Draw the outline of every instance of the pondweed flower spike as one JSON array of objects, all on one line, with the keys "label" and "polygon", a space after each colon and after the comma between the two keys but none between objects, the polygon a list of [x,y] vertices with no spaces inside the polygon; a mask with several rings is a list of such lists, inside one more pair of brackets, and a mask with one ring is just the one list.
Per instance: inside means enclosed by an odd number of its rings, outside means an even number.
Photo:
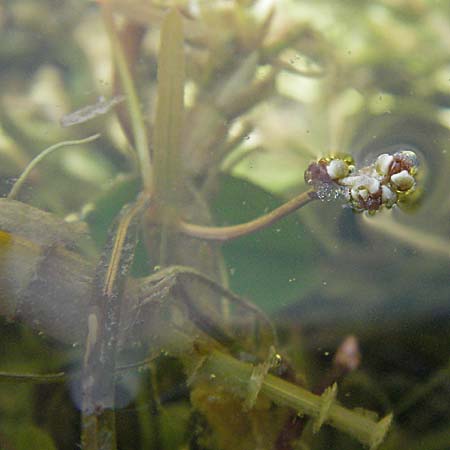
[{"label": "pondweed flower spike", "polygon": [[315,162],[311,163],[305,172],[305,182],[313,188],[302,193],[265,215],[246,223],[231,226],[219,227],[212,227],[193,224],[180,220],[178,224],[179,231],[190,236],[206,240],[229,241],[265,228],[316,199],[324,200],[334,200],[342,197],[354,211],[372,214],[384,207],[390,208],[402,202],[415,191],[418,168],[418,159],[415,153],[409,150],[404,150],[392,154],[380,154],[373,164],[356,170],[352,157],[338,157],[322,158]]},{"label": "pondweed flower spike", "polygon": [[383,208],[390,208],[402,202],[416,190],[416,177],[418,170],[418,158],[412,150],[404,150],[391,154],[382,154],[370,165],[356,170],[353,161],[350,157],[338,157],[322,158],[317,162],[311,163],[305,173],[305,181],[316,190],[319,199],[328,200],[342,197],[354,211],[361,212],[367,211],[370,215]]}]

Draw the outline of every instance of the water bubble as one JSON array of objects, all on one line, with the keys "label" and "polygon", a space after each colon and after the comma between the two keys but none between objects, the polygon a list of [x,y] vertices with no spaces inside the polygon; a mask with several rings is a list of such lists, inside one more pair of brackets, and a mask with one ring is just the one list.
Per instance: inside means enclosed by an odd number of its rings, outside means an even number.
[{"label": "water bubble", "polygon": [[336,200],[340,198],[345,198],[345,188],[329,183],[322,183],[316,190],[317,197],[322,201],[327,202]]}]

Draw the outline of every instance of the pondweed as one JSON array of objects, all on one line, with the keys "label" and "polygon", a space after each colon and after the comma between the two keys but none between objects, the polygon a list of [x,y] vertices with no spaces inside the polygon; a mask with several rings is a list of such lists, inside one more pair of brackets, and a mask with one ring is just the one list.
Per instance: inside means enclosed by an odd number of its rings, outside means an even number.
[{"label": "pondweed", "polygon": [[[253,139],[261,124],[250,113],[278,94],[287,72],[310,81],[330,77],[345,67],[329,41],[308,22],[276,29],[276,7],[265,9],[253,1],[219,2],[143,2],[135,0],[98,0],[93,16],[104,23],[114,65],[110,98],[75,104],[59,119],[74,135],[81,126],[98,134],[54,143],[34,156],[15,153],[21,176],[9,186],[8,198],[0,200],[0,313],[52,339],[55,346],[72,345],[77,361],[68,368],[59,357],[58,364],[1,372],[0,380],[13,383],[44,384],[67,382],[81,417],[81,447],[86,450],[127,448],[256,449],[285,450],[304,447],[331,448],[334,436],[350,435],[349,445],[363,444],[375,450],[383,443],[392,421],[391,404],[376,405],[385,417],[358,407],[345,406],[347,389],[341,389],[359,366],[361,357],[356,337],[345,338],[328,370],[317,370],[317,362],[300,361],[283,349],[296,332],[283,330],[261,309],[257,298],[250,301],[232,291],[220,244],[258,234],[301,208],[301,214],[315,208],[334,214],[339,203],[376,221],[398,207],[415,208],[428,193],[423,193],[426,160],[412,145],[378,145],[362,162],[336,152],[308,157],[295,170],[305,176],[305,186],[293,190],[289,200],[251,220],[234,225],[214,226],[211,209],[226,210],[228,206],[214,201],[224,170],[237,174],[256,154],[262,161],[271,143]],[[106,189],[94,174],[85,185],[80,175],[72,178],[73,188],[57,190],[44,169],[58,154],[61,162],[77,146],[71,155],[75,163],[87,144],[104,152],[94,168],[112,159],[121,174]],[[324,438],[324,424],[343,433]],[[119,119],[108,126],[100,125],[114,112]],[[330,95],[330,110],[339,111],[338,100]],[[296,240],[303,242],[302,228],[296,223]],[[319,373],[320,381],[307,383],[304,378]],[[4,125],[13,131],[12,121],[5,112]],[[361,247],[360,253],[369,257],[373,253]],[[324,220],[319,231],[330,224]]]}]

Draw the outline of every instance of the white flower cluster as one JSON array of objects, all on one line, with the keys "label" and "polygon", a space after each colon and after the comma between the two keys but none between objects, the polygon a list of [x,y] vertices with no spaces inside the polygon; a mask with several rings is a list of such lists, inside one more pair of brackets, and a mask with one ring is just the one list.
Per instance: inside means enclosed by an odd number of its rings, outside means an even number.
[{"label": "white flower cluster", "polygon": [[379,210],[383,207],[390,208],[409,195],[415,190],[418,161],[416,154],[408,149],[392,154],[380,154],[373,164],[357,170],[350,158],[343,158],[335,157],[327,159],[323,158],[317,162],[310,165],[305,174],[306,181],[315,188],[319,196],[325,187],[329,190],[332,186],[341,193],[355,211],[361,212],[366,211],[373,213]]}]

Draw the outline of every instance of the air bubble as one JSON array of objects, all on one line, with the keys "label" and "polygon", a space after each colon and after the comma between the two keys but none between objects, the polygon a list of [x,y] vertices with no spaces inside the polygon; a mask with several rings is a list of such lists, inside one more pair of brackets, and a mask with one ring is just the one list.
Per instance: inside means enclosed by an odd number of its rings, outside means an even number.
[{"label": "air bubble", "polygon": [[316,192],[317,196],[321,201],[326,202],[334,201],[340,198],[345,197],[345,188],[341,187],[328,183],[323,183],[317,188]]}]

